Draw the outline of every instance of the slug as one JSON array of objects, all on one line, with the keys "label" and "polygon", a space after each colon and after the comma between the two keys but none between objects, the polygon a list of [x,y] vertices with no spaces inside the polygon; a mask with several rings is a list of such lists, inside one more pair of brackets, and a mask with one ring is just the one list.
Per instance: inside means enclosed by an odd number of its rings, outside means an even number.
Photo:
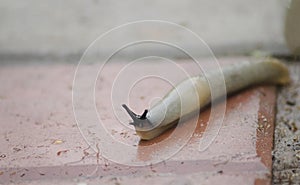
[{"label": "slug", "polygon": [[133,112],[124,104],[122,106],[133,120],[130,124],[134,126],[137,134],[142,140],[149,140],[158,136],[175,125],[181,117],[189,114],[207,105],[211,102],[211,90],[209,87],[209,81],[219,80],[221,75],[223,75],[225,83],[226,91],[222,94],[218,93],[216,98],[223,96],[225,93],[229,94],[250,86],[257,84],[267,84],[284,85],[289,83],[290,79],[288,69],[283,63],[278,60],[273,58],[269,58],[259,62],[243,62],[235,64],[222,68],[222,73],[213,71],[206,73],[206,76],[201,75],[189,78],[180,83],[168,93],[164,97],[161,101],[148,110],[146,109],[142,115],[138,115]]}]

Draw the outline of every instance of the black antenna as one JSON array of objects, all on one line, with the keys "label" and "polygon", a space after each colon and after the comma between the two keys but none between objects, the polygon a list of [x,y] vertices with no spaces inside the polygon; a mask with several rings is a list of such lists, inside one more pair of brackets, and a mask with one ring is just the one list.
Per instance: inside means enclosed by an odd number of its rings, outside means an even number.
[{"label": "black antenna", "polygon": [[134,127],[139,127],[138,129],[142,130],[151,128],[153,126],[151,122],[147,119],[147,115],[148,111],[147,109],[144,111],[142,115],[138,115],[136,114],[128,108],[128,106],[124,104],[122,104],[122,106],[127,112],[132,119],[133,121],[132,123],[128,123],[130,124],[136,126]]}]

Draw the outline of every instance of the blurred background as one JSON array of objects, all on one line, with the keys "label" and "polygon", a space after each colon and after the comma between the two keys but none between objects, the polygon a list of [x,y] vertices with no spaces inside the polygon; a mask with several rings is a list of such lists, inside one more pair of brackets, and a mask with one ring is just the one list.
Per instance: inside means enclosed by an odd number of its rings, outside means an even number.
[{"label": "blurred background", "polygon": [[[211,48],[216,55],[247,55],[259,52],[286,55],[291,53],[295,47],[293,44],[287,44],[285,37],[286,15],[289,10],[300,6],[297,0],[293,1],[287,0],[267,0],[263,1],[257,0],[248,1],[234,0],[225,0],[221,1],[213,0],[190,0],[175,2],[171,0],[160,1],[156,0],[148,1],[124,1],[90,0],[83,1],[77,0],[70,0],[60,1],[56,0],[46,1],[31,0],[23,1],[0,0],[0,61],[12,60],[25,61],[36,59],[40,60],[47,59],[56,59],[69,60],[77,62],[89,44],[102,34],[115,27],[129,22],[147,19],[164,20],[179,24],[191,30],[200,36]],[[292,36],[287,38],[292,42],[296,39],[293,35],[296,31],[294,20],[290,20]],[[186,47],[192,47],[189,42],[183,39],[179,41]],[[112,46],[108,43],[106,52],[111,52]],[[140,48],[139,52],[147,52]],[[128,36],[134,38],[136,34]],[[199,52],[201,56],[207,54]],[[292,46],[292,50],[287,49]],[[172,35],[177,33],[168,33]]]}]

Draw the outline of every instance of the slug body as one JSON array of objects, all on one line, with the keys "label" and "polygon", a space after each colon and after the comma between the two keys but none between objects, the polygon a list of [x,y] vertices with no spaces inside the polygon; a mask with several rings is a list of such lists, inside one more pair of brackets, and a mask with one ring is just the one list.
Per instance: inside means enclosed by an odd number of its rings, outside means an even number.
[{"label": "slug body", "polygon": [[125,104],[123,106],[134,121],[130,124],[134,125],[137,134],[144,140],[149,140],[159,135],[168,129],[174,126],[180,118],[193,112],[207,105],[211,102],[211,90],[208,82],[222,81],[220,83],[225,82],[226,91],[218,91],[218,88],[213,91],[218,93],[214,98],[222,97],[225,93],[229,94],[252,85],[265,83],[266,84],[273,84],[282,85],[287,84],[290,80],[288,70],[284,64],[275,59],[268,59],[260,62],[243,62],[235,64],[222,68],[222,73],[213,71],[206,73],[206,76],[199,75],[185,80],[179,84],[174,88],[159,102],[149,110],[147,110],[140,116],[133,113]]}]

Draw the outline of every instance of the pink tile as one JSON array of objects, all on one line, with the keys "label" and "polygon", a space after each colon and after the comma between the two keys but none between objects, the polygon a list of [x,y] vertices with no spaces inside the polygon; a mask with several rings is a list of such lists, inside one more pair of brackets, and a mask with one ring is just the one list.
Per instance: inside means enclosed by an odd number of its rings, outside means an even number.
[{"label": "pink tile", "polygon": [[[143,167],[132,167],[116,164],[105,159],[101,155],[101,147],[99,154],[88,146],[77,128],[72,109],[72,83],[76,66],[65,64],[51,65],[5,66],[0,68],[0,82],[2,86],[0,92],[0,121],[1,127],[0,136],[0,182],[13,181],[17,183],[26,180],[33,183],[42,181],[46,184],[51,183],[50,179],[55,178],[60,182],[72,183],[75,179],[86,182],[102,182],[114,184],[116,179],[122,184],[142,183],[151,184],[176,183],[180,178],[190,183],[218,184],[221,180],[224,184],[270,184],[271,154],[272,147],[275,98],[275,88],[270,86],[261,86],[253,87],[235,94],[227,100],[227,108],[222,128],[213,142],[205,151],[199,152],[199,142],[204,133],[210,113],[210,109],[203,111],[197,121],[196,117],[187,121],[186,125],[191,124],[193,120],[199,122],[187,145],[172,157],[161,163]],[[119,62],[106,66],[96,85],[96,106],[102,119],[108,131],[116,141],[120,141],[132,146],[130,150],[115,154],[120,158],[129,154],[134,154],[133,158],[142,161],[151,160],[155,155],[169,152],[171,147],[175,145],[174,141],[167,142],[163,145],[156,145],[167,138],[171,134],[172,130],[151,141],[141,142],[132,129],[119,123],[115,116],[118,116],[125,125],[130,120],[120,105],[116,110],[115,115],[112,109],[110,95],[112,85],[116,76],[125,63]],[[131,108],[140,113],[154,98],[162,95],[172,87],[166,83],[156,78],[149,78],[134,85],[128,99]],[[179,75],[167,65],[156,63],[138,65],[135,70],[150,73],[154,70],[166,73],[174,82],[182,80],[185,75]],[[190,61],[180,62],[180,66],[194,74],[198,71]],[[241,60],[241,58],[224,58],[219,61],[224,65]],[[186,134],[186,128],[182,126],[175,129],[178,133]],[[134,73],[129,71],[126,75],[136,76],[140,72]],[[95,68],[95,66],[84,66],[86,70]],[[126,84],[122,83],[118,87],[126,89]],[[115,146],[115,141],[111,139],[111,147]],[[206,61],[205,66],[210,66],[210,61]],[[91,134],[98,131],[91,128]],[[94,177],[91,179],[85,179],[90,175]],[[221,102],[218,106],[222,106]]]}]

